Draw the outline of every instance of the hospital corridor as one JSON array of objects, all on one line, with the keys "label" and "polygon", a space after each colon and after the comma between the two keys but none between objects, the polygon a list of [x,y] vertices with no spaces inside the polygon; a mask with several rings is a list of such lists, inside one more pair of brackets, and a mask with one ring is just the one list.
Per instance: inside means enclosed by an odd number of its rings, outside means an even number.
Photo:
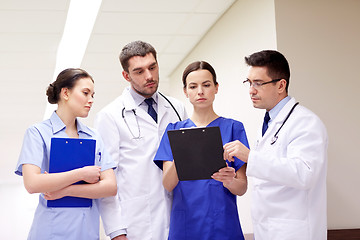
[{"label": "hospital corridor", "polygon": [[[247,161],[235,158],[247,167],[247,189],[244,195],[230,192],[236,221],[246,240],[253,240],[256,232],[261,236],[269,226],[282,230],[297,221],[304,223],[305,213],[290,215],[299,210],[300,199],[305,201],[306,193],[323,195],[321,209],[311,209],[311,214],[322,217],[322,234],[330,240],[360,239],[360,192],[357,185],[360,181],[360,160],[358,152],[360,129],[359,95],[360,83],[358,74],[360,50],[360,0],[308,0],[298,1],[276,0],[64,0],[0,0],[0,240],[24,240],[28,237],[39,200],[39,193],[30,194],[24,187],[23,177],[15,173],[19,159],[29,165],[31,174],[42,169],[32,162],[46,162],[42,148],[31,149],[26,153],[41,152],[39,159],[20,159],[24,141],[31,146],[26,138],[29,127],[57,115],[56,109],[64,102],[77,111],[71,115],[73,129],[62,127],[59,132],[73,131],[74,136],[91,133],[78,131],[77,118],[90,129],[94,129],[100,143],[100,134],[114,134],[113,141],[103,140],[102,149],[114,149],[123,151],[123,147],[138,146],[136,155],[148,151],[155,155],[168,123],[179,121],[172,108],[180,108],[189,122],[195,111],[206,105],[209,98],[216,116],[241,122],[245,130],[249,148],[241,148]],[[156,58],[152,53],[127,59],[128,67],[139,63],[133,59],[152,60],[151,67],[145,68],[146,73],[157,74],[158,78],[143,85],[151,89],[158,82],[158,88],[146,96],[135,88],[143,66],[128,70],[122,64],[124,60],[123,47],[137,41],[149,43],[156,49]],[[265,68],[253,66],[245,59],[264,50],[282,53],[289,63],[291,78],[274,77]],[[79,77],[89,85],[79,95],[73,94],[71,88],[64,87],[57,93],[53,85],[62,71],[69,68],[86,70],[93,78]],[[202,61],[209,63],[216,71],[217,85],[196,84],[191,71],[185,77],[184,70],[192,63]],[[93,155],[100,167],[102,158],[109,162],[108,170],[115,166],[126,174],[122,165],[130,151],[105,155]],[[122,99],[121,108],[113,111],[117,119],[107,118],[106,106],[127,92],[133,103],[127,106]],[[161,177],[163,173],[149,156],[148,162],[126,166],[131,170],[146,166],[153,167],[159,172],[158,187],[167,198],[173,193],[165,192]],[[288,103],[294,103],[298,102],[283,128],[270,115],[280,114]],[[274,99],[270,96],[286,83],[289,87],[285,101],[278,105],[263,104]],[[296,138],[301,144],[294,147],[286,142],[297,132],[304,134],[306,141]],[[49,87],[62,98],[55,104],[50,104],[46,93]],[[266,225],[262,214],[277,214],[287,208],[283,218],[267,218]],[[318,117],[307,117],[307,123],[291,121],[296,117],[303,117],[311,111]],[[197,95],[208,94],[212,97],[196,99],[195,87],[190,88],[188,75],[194,86],[200,86]],[[302,159],[304,153],[326,160],[312,168],[316,158]],[[125,134],[111,124],[116,121],[127,124]],[[126,224],[120,221],[114,234],[125,234]],[[100,221],[99,232],[101,240],[109,240],[104,227]],[[91,172],[96,178],[91,184],[104,179],[101,170]],[[87,96],[86,115],[77,108]],[[278,184],[274,189],[280,193],[279,199],[268,193],[273,185]],[[287,151],[294,153],[291,159],[295,163],[287,165]],[[109,188],[115,196],[115,173]],[[145,127],[157,131],[153,141],[145,142],[153,136]],[[175,106],[171,106],[158,92],[168,96]],[[114,202],[130,207],[129,203],[115,198]],[[132,178],[144,180],[144,174],[139,175],[131,173]],[[119,188],[123,191],[116,194],[131,195],[129,189]],[[311,136],[312,123],[320,133]],[[263,161],[261,165],[251,164],[252,159]],[[209,70],[199,69],[193,72],[204,71],[214,80]],[[143,186],[135,181],[136,190],[141,191]],[[122,179],[123,186],[130,186],[128,179]],[[322,188],[312,189],[322,179]],[[278,160],[279,165],[268,163],[270,159]],[[271,124],[278,124],[270,135]],[[282,185],[283,179],[295,179]],[[281,166],[291,166],[281,173]],[[231,181],[239,176],[232,172]],[[295,195],[299,204],[293,207]],[[162,113],[167,122],[159,120]],[[283,196],[287,203],[280,206]],[[67,101],[70,95],[77,101]],[[49,130],[51,137],[58,133]],[[278,149],[284,155],[277,157]],[[267,149],[267,155],[259,150]],[[76,179],[64,188],[80,180]],[[229,190],[220,182],[220,187]],[[155,110],[155,117],[149,113]],[[149,150],[151,144],[157,147]]]}]

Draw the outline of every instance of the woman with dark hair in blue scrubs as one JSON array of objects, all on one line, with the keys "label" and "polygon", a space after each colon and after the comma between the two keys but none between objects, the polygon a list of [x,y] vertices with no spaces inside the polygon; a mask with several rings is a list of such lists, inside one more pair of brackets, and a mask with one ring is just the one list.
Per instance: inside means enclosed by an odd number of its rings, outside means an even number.
[{"label": "woman with dark hair in blue scrubs", "polygon": [[153,161],[159,166],[163,165],[163,184],[167,191],[173,191],[173,202],[170,220],[169,240],[201,239],[204,240],[212,239],[231,240],[229,239],[239,240],[244,239],[238,215],[236,200],[236,195],[242,196],[247,190],[246,164],[238,158],[234,159],[234,162],[227,162],[227,166],[214,173],[211,179],[184,181],[179,181],[174,162],[167,134],[167,130],[176,130],[181,128],[198,127],[209,127],[218,126],[221,132],[223,144],[238,140],[248,147],[248,142],[243,124],[238,121],[218,116],[213,109],[213,102],[218,91],[219,84],[216,80],[216,73],[209,63],[202,61],[197,61],[188,65],[183,74],[183,80],[184,92],[194,108],[191,118],[183,121],[169,124],[164,134],[156,155]]}]

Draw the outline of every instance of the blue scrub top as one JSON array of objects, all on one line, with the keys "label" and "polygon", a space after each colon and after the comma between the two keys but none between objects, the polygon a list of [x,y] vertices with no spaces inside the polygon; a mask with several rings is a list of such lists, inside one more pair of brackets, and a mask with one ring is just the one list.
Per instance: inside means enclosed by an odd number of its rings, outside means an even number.
[{"label": "blue scrub top", "polygon": [[[238,215],[236,200],[236,196],[223,186],[222,182],[217,181],[213,179],[207,179],[203,180],[179,181],[173,192],[173,202],[170,220],[170,226],[169,239],[174,240],[199,239],[206,240],[215,239],[228,240],[232,239],[240,240],[244,239]],[[248,143],[245,130],[243,124],[236,120],[219,117],[210,123],[207,127],[219,126],[221,132],[223,144],[233,141],[238,140],[248,147]],[[159,148],[153,161],[162,169],[162,161],[173,161],[173,158],[167,133],[168,130],[177,130],[181,128],[197,127],[189,118],[187,120],[168,125],[166,130],[162,138]],[[234,162],[227,162],[229,166],[234,168],[236,172],[244,163],[244,162],[236,158]]]},{"label": "blue scrub top", "polygon": [[[46,199],[40,193],[38,206],[35,212],[34,218],[28,239],[41,240],[76,240],[99,239],[99,213],[98,202],[95,198],[91,208],[48,208]],[[15,172],[22,177],[22,168],[23,164],[32,164],[41,168],[41,172],[49,171],[49,162],[51,138],[67,138],[65,131],[66,126],[61,120],[55,111],[49,119],[34,125],[28,128],[25,134],[23,144]],[[110,155],[105,151],[103,143],[99,135],[93,130],[84,125],[77,119],[77,127],[79,138],[92,139],[96,139],[95,165],[101,166],[101,172],[108,169],[115,168],[115,164],[112,160]]]}]

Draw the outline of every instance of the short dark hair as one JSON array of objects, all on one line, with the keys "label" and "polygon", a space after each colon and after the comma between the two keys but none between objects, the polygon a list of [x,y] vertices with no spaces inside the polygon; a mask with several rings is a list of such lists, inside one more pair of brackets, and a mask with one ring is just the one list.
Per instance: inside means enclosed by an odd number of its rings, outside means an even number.
[{"label": "short dark hair", "polygon": [[156,51],[153,46],[148,43],[141,41],[134,41],[124,46],[119,56],[120,62],[122,66],[124,71],[129,72],[129,59],[135,56],[141,56],[143,57],[149,53],[153,53],[152,54],[157,62],[157,55]]},{"label": "short dark hair", "polygon": [[61,89],[64,88],[72,89],[77,81],[83,78],[90,78],[94,83],[94,81],[91,75],[86,72],[85,70],[78,68],[68,68],[59,73],[59,74],[54,82],[49,85],[47,89],[46,94],[48,97],[48,102],[52,104],[57,104],[60,99],[59,94],[60,96]]},{"label": "short dark hair", "polygon": [[194,71],[201,70],[208,70],[212,75],[214,84],[217,85],[218,85],[217,79],[216,78],[216,74],[214,69],[208,62],[204,61],[196,61],[191,63],[185,68],[182,78],[183,83],[183,87],[186,88],[186,79],[189,74]]},{"label": "short dark hair", "polygon": [[265,50],[258,52],[254,53],[247,57],[245,57],[245,61],[247,65],[257,67],[266,67],[268,76],[273,79],[285,79],[287,83],[286,86],[286,92],[288,92],[288,89],[290,77],[290,70],[288,62],[284,56],[284,55],[277,51],[273,50]]}]

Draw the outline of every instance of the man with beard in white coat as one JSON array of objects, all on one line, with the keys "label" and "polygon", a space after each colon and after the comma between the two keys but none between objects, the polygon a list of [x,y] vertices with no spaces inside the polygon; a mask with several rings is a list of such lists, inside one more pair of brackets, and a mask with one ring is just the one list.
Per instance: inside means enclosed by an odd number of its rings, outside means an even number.
[{"label": "man with beard in white coat", "polygon": [[108,150],[117,164],[116,174],[118,187],[118,193],[116,197],[102,198],[101,216],[106,234],[112,239],[121,240],[164,240],[168,238],[169,223],[172,195],[163,188],[162,181],[162,171],[152,162],[156,153],[162,136],[168,124],[188,118],[183,104],[171,97],[166,97],[157,91],[159,82],[159,68],[155,49],[150,44],[140,41],[128,43],[122,50],[119,57],[123,69],[122,76],[130,83],[130,87],[126,88],[121,95],[99,112],[95,121],[95,125],[102,137]]},{"label": "man with beard in white coat", "polygon": [[279,51],[265,50],[245,57],[245,61],[250,67],[247,80],[243,82],[248,86],[251,99],[254,107],[266,110],[263,127],[259,131],[255,146],[250,150],[239,141],[235,141],[224,145],[224,158],[230,160],[235,156],[247,163],[247,176],[253,177],[252,217],[253,221],[254,236],[256,240],[327,240],[326,187],[327,155],[328,138],[326,130],[323,123],[316,115],[306,108],[298,104],[295,99],[288,96],[288,90],[290,75],[289,65],[285,57]]}]

